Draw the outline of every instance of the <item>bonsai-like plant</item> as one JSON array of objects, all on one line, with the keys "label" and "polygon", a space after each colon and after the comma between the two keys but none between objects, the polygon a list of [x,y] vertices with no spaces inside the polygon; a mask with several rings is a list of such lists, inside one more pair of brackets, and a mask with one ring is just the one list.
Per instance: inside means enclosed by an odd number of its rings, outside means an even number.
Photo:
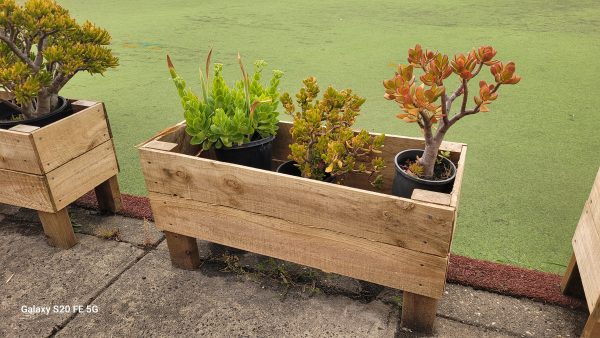
[{"label": "bonsai-like plant", "polygon": [[[392,79],[384,81],[386,99],[396,101],[404,112],[396,116],[409,123],[417,123],[423,132],[425,140],[425,149],[422,157],[418,158],[417,163],[423,167],[421,177],[431,179],[433,175],[439,149],[445,135],[449,128],[466,116],[489,111],[488,105],[498,98],[498,89],[503,85],[517,84],[521,78],[515,74],[515,62],[510,62],[506,64],[493,59],[496,54],[496,50],[490,46],[483,46],[473,50],[466,55],[457,53],[451,61],[448,56],[438,52],[424,51],[419,44],[408,50],[408,65],[399,65],[395,75]],[[479,96],[474,96],[475,107],[467,109],[469,90],[468,85],[471,79],[478,75],[484,66],[488,66],[494,78],[495,83],[479,82]],[[448,94],[443,81],[453,73],[460,77],[460,84],[454,92]],[[462,100],[460,108],[453,116],[451,110],[453,102],[462,95]],[[423,83],[417,86],[413,72],[416,67],[424,72],[419,78]]]},{"label": "bonsai-like plant", "polygon": [[319,92],[319,88],[316,78],[310,77],[303,81],[304,86],[295,97],[300,108],[297,112],[289,94],[285,92],[281,98],[284,108],[293,118],[291,133],[294,143],[290,144],[291,153],[289,158],[297,163],[303,177],[322,180],[328,175],[339,180],[348,173],[355,172],[376,176],[372,182],[373,186],[380,186],[382,182],[382,176],[378,174],[385,166],[384,159],[373,155],[380,153],[385,138],[383,134],[373,137],[365,130],[355,133],[351,128],[360,112],[360,107],[366,100],[352,93],[351,88],[339,91],[330,86],[325,92],[321,100],[316,99]]},{"label": "bonsai-like plant", "polygon": [[69,15],[68,10],[64,9],[53,0],[29,0],[22,7],[13,0],[0,0],[0,74],[0,86],[15,99],[1,100],[18,113],[22,114],[27,118],[35,118],[51,112],[58,103],[58,93],[75,74],[84,70],[92,74],[101,74],[108,69],[118,66],[118,60],[106,46],[110,43],[111,38],[108,32],[87,21],[81,26]]},{"label": "bonsai-like plant", "polygon": [[251,80],[245,70],[241,58],[238,53],[238,60],[242,74],[242,80],[236,82],[234,87],[228,87],[222,74],[223,65],[219,63],[214,64],[214,76],[211,87],[208,80],[212,51],[208,55],[205,67],[206,77],[200,69],[202,95],[200,99],[187,86],[185,81],[177,74],[169,56],[167,58],[169,70],[180,97],[187,125],[186,132],[192,137],[190,144],[201,144],[204,150],[208,150],[213,146],[218,149],[247,143],[253,140],[272,136],[276,134],[278,127],[278,112],[279,96],[278,87],[283,73],[278,70],[274,70],[269,86],[261,85],[262,70],[267,63],[261,60],[255,62],[255,70]]}]

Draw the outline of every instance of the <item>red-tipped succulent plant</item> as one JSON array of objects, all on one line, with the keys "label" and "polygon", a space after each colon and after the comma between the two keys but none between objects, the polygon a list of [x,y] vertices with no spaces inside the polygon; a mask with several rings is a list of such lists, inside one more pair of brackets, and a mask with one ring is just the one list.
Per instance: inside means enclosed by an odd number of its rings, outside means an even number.
[{"label": "red-tipped succulent plant", "polygon": [[[436,162],[440,146],[446,133],[450,127],[465,116],[489,111],[488,105],[498,98],[498,89],[503,85],[516,84],[522,79],[515,72],[516,68],[514,62],[503,63],[494,59],[497,51],[490,46],[483,46],[472,50],[467,54],[458,53],[450,60],[448,56],[438,52],[423,50],[419,44],[408,50],[408,64],[399,65],[393,78],[384,81],[386,99],[396,101],[402,111],[397,117],[409,123],[417,123],[423,132],[426,146],[423,155],[417,161],[423,168],[421,177],[429,179],[433,177]],[[469,93],[469,82],[478,75],[485,66],[489,67],[495,83],[479,82],[479,95],[474,97],[475,106],[467,110],[467,104]],[[448,93],[445,85],[446,80],[453,73],[458,76],[459,84],[457,89],[452,92]],[[453,102],[462,95],[462,100],[459,111],[451,112]],[[414,69],[421,69],[422,73],[419,77],[421,84],[415,83]]]}]

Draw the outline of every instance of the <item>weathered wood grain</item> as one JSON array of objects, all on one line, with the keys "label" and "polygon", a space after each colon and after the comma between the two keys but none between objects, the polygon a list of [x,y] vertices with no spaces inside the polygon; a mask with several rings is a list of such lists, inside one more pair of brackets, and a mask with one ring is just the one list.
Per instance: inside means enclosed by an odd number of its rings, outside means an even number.
[{"label": "weathered wood grain", "polygon": [[451,195],[449,194],[432,191],[418,189],[414,189],[411,198],[412,200],[432,203],[435,204],[446,205],[446,206],[450,205],[451,201]]},{"label": "weathered wood grain", "polygon": [[282,219],[307,227],[326,229],[330,231],[445,257],[449,252],[454,216],[454,208],[425,203],[333,184],[291,176],[200,158],[141,147],[140,151],[141,161],[148,191],[177,196],[202,202],[229,207]]},{"label": "weathered wood grain", "polygon": [[67,209],[64,208],[56,212],[50,213],[38,211],[38,215],[42,224],[45,234],[49,237],[52,244],[63,249],[69,249],[77,243]]},{"label": "weathered wood grain", "polygon": [[33,139],[30,133],[17,130],[0,130],[0,169],[6,169],[25,173],[36,174],[41,174],[42,170],[37,155]]},{"label": "weathered wood grain", "polygon": [[55,212],[54,206],[44,177],[42,176],[2,169],[0,169],[0,185],[2,188],[0,195],[0,203],[8,204],[47,212]]},{"label": "weathered wood grain", "polygon": [[600,237],[593,222],[592,211],[589,209],[590,205],[586,204],[573,238],[572,243],[585,293],[586,300],[591,313],[599,304],[598,303],[600,296]]},{"label": "weathered wood grain", "polygon": [[118,173],[118,167],[117,162],[111,141],[109,140],[94,148],[88,151],[82,155],[66,163],[47,174],[48,184],[57,210],[62,209],[77,199]]},{"label": "weathered wood grain", "polygon": [[33,137],[35,144],[41,163],[44,172],[48,173],[71,160],[87,152],[110,139],[110,135],[102,103],[96,103],[91,106],[80,111],[72,115],[49,125],[36,130],[31,133]]},{"label": "weathered wood grain", "polygon": [[433,298],[440,298],[443,293],[448,257],[440,257],[330,231],[321,227],[308,227],[283,219],[254,212],[249,212],[234,208],[186,199],[181,197],[150,192],[149,196],[156,224],[159,229],[242,249],[348,276],[404,290]]},{"label": "weathered wood grain", "polygon": [[433,331],[437,310],[438,299],[428,297],[404,291],[403,293],[402,314],[401,326],[410,329],[425,333],[429,333]]}]

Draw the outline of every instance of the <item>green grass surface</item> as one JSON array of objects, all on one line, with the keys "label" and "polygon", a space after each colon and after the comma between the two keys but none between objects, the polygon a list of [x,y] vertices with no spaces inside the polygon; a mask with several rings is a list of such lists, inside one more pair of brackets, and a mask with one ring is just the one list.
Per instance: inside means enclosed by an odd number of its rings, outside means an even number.
[{"label": "green grass surface", "polygon": [[146,193],[134,146],[164,128],[182,120],[181,109],[165,65],[165,54],[170,53],[180,73],[191,83],[197,76],[197,70],[210,46],[215,46],[214,61],[225,63],[225,76],[231,80],[240,78],[234,55],[240,51],[248,64],[256,58],[268,60],[269,66],[287,72],[281,84],[284,90],[296,91],[304,77],[315,74],[321,84],[352,88],[368,99],[358,125],[374,131],[413,136],[419,136],[416,126],[396,119],[397,106],[383,99],[382,80],[393,75],[392,63],[405,62],[407,49],[416,43],[451,54],[489,43],[499,51],[498,59],[517,61],[517,71],[524,78],[519,85],[502,88],[499,101],[491,105],[492,112],[466,118],[452,128],[446,139],[468,143],[469,149],[457,230],[452,252],[476,258],[507,263],[552,272],[562,272],[570,253],[570,239],[600,162],[600,98],[596,85],[600,67],[600,1],[519,1],[485,2],[470,0],[415,2],[387,1],[215,1],[175,0],[171,1],[59,0],[80,20],[88,19],[108,29],[113,35],[114,49],[122,61],[118,70],[108,72],[104,78],[79,74],[63,92],[65,96],[106,101],[114,132],[121,168],[120,181],[124,192],[141,195]]}]

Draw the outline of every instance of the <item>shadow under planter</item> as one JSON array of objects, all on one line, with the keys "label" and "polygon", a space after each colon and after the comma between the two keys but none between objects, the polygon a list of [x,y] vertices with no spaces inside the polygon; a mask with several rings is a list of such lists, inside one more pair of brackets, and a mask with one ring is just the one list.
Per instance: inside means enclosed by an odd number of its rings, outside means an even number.
[{"label": "shadow under planter", "polygon": [[218,161],[211,154],[191,145],[183,121],[139,146],[142,167],[156,226],[165,232],[173,266],[189,269],[197,268],[200,264],[195,238],[221,244],[394,288],[403,290],[402,325],[416,330],[431,331],[435,322],[438,300],[443,297],[451,243],[454,231],[467,147],[460,143],[443,142],[442,149],[452,152],[450,158],[457,167],[455,183],[450,193],[433,192],[416,189],[410,199],[392,195],[392,183],[395,172],[393,161],[398,152],[407,149],[424,149],[424,139],[387,135],[382,154],[388,165],[383,171],[384,183],[382,190],[374,189],[366,176],[349,176],[339,185],[273,172],[279,165],[288,160],[291,123],[280,122],[278,134],[273,143],[272,171],[256,169]]},{"label": "shadow under planter", "polygon": [[67,249],[77,244],[67,209],[68,205],[91,190],[95,190],[101,209],[114,212],[122,208],[122,202],[116,175],[119,170],[110,128],[103,103],[99,102],[70,100],[74,114],[42,127],[21,124],[6,130],[0,130],[0,184],[4,187],[0,193],[0,203],[8,204],[37,210],[45,233],[54,245]]}]

